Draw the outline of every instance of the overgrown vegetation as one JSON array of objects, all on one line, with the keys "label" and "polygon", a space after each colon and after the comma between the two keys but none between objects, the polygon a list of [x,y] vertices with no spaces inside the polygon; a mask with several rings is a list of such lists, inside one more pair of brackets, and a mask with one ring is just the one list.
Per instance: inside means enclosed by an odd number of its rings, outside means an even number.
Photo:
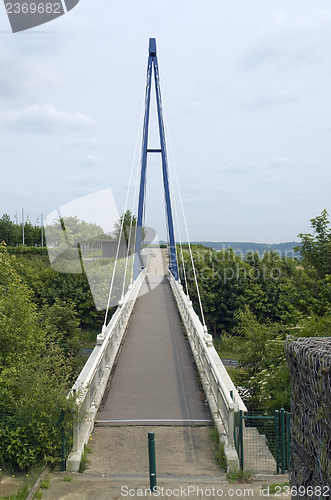
[{"label": "overgrown vegetation", "polygon": [[5,496],[0,496],[0,500],[25,500],[26,497],[28,493],[28,487],[27,485],[22,488],[20,488],[18,492],[12,495],[4,497]]},{"label": "overgrown vegetation", "polygon": [[224,450],[224,444],[219,442],[219,433],[216,426],[214,426],[210,431],[210,436],[215,445],[216,450],[215,459],[220,468],[226,471],[227,469],[227,463]]},{"label": "overgrown vegetation", "polygon": [[252,473],[248,470],[244,471],[245,470],[239,470],[238,472],[234,472],[230,473],[227,474],[227,480],[231,483],[252,483],[253,481],[253,477]]},{"label": "overgrown vegetation", "polygon": [[290,486],[288,482],[284,482],[286,483],[273,483],[269,485],[268,489],[268,493],[271,494],[275,494],[279,495],[279,493],[282,493],[286,491],[289,487]]},{"label": "overgrown vegetation", "polygon": [[21,266],[14,257],[9,255],[4,244],[0,244],[0,414],[1,418],[0,429],[0,464],[12,470],[25,470],[32,466],[57,463],[61,454],[61,424],[60,420],[61,410],[65,411],[65,430],[69,441],[73,412],[73,401],[66,397],[69,389],[77,373],[76,356],[79,346],[79,322],[72,303],[55,300],[53,306],[43,303],[39,306],[34,300],[34,292],[19,272]]},{"label": "overgrown vegetation", "polygon": [[220,443],[218,447],[218,449],[215,456],[215,459],[218,464],[220,468],[226,471],[227,469],[227,462],[224,449],[224,444],[222,443]]},{"label": "overgrown vegetation", "polygon": [[89,453],[93,452],[92,451],[91,448],[85,445],[84,447],[84,451],[81,458],[79,469],[79,473],[83,473],[88,467],[88,465],[90,462],[89,458],[88,457]]}]

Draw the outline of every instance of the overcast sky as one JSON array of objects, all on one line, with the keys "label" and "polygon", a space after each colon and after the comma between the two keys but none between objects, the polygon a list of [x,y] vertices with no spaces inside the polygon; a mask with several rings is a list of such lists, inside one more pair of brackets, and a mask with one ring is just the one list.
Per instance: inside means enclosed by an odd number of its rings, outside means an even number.
[{"label": "overcast sky", "polygon": [[[168,131],[168,154],[171,159],[171,143],[179,179],[190,238],[194,240],[229,241],[248,241],[272,243],[297,240],[298,232],[310,232],[310,218],[318,216],[325,207],[330,213],[331,161],[331,5],[329,0],[198,0],[120,0],[80,0],[79,4],[68,13],[54,21],[22,33],[12,34],[4,5],[0,7],[0,140],[1,155],[0,214],[8,213],[13,220],[16,211],[20,223],[22,206],[34,223],[41,213],[45,215],[77,198],[111,188],[119,213],[123,212],[144,98],[149,37],[156,37],[164,108]],[[146,224],[156,229],[160,238],[165,238],[163,195],[160,160],[155,154],[148,163]],[[150,147],[158,147],[156,120],[152,106]],[[141,155],[139,138],[136,166]],[[128,208],[132,208],[132,188]]]}]

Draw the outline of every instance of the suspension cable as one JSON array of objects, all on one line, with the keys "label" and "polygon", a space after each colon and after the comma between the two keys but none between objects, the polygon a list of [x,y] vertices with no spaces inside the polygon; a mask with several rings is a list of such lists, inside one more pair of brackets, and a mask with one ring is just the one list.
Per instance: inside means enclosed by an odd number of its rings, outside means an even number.
[{"label": "suspension cable", "polygon": [[[175,174],[176,182],[179,195],[180,202],[182,211],[186,234],[188,243],[190,256],[193,270],[195,283],[197,292],[200,309],[202,318],[203,326],[206,327],[204,314],[202,306],[201,298],[198,284],[197,279],[193,256],[192,253],[190,241],[188,233],[187,225],[186,220],[183,204],[178,178],[176,166],[175,162],[171,143],[169,133],[168,135],[168,142],[170,146],[171,156],[172,154],[173,167]],[[165,116],[164,112],[164,119],[166,124],[167,124]]]},{"label": "suspension cable", "polygon": [[[172,176],[170,174],[170,182],[173,200],[174,202],[174,209],[177,227],[178,236],[180,248],[181,257],[185,283],[186,292],[187,296],[189,296],[186,273],[185,264],[183,254],[182,243],[180,229],[178,216],[177,205],[175,197],[175,193]],[[178,258],[177,245],[176,248],[176,254],[177,262],[179,262]],[[180,274],[178,279],[179,283],[181,282],[180,278]]]},{"label": "suspension cable", "polygon": [[[109,290],[106,310],[103,327],[103,330],[106,326],[107,318],[108,314],[111,297],[115,276],[118,259],[119,251],[121,243],[124,223],[126,210],[127,208],[129,193],[131,185],[133,170],[138,141],[139,134],[141,123],[141,117],[140,120],[134,153],[134,157],[132,162],[130,174],[128,187],[124,207],[124,213],[123,213],[120,227],[120,231],[119,235],[118,240],[114,265],[111,282]],[[125,274],[124,276],[124,284],[125,282]]]},{"label": "suspension cable", "polygon": [[[127,245],[127,253],[125,262],[125,266],[122,291],[121,300],[124,296],[126,278],[128,265],[129,251],[130,253],[131,238],[133,222],[134,214],[134,209],[137,190],[137,179],[139,171],[139,167],[138,166],[136,176],[136,183],[134,191],[133,204],[133,208],[131,214],[129,234]],[[134,164],[135,162],[138,143],[142,121],[143,116],[144,104],[141,111],[139,126],[136,141],[133,160],[131,173],[132,173]],[[130,284],[132,280],[132,278],[130,275]],[[130,188],[131,186],[131,176],[130,178]]]},{"label": "suspension cable", "polygon": [[[136,199],[138,196],[138,186],[139,170],[139,166],[138,166],[136,174],[135,188],[134,192],[133,207],[132,214],[134,213],[134,209],[136,201]],[[132,284],[133,283],[134,269],[135,253],[133,253],[132,263],[131,265],[130,284]],[[133,248],[135,249],[137,233],[137,220],[136,222],[136,230],[134,231],[134,235]]]}]

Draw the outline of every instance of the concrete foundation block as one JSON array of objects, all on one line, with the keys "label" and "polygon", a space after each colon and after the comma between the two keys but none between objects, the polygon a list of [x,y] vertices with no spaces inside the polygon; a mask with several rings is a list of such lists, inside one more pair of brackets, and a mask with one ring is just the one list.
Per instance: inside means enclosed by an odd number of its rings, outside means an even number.
[{"label": "concrete foundation block", "polygon": [[82,452],[78,452],[80,451],[76,452],[71,452],[66,462],[66,470],[69,472],[78,472],[82,455]]},{"label": "concrete foundation block", "polygon": [[227,463],[227,473],[238,472],[240,468],[239,463],[239,458],[235,448],[231,447],[225,442],[224,446],[224,450]]}]

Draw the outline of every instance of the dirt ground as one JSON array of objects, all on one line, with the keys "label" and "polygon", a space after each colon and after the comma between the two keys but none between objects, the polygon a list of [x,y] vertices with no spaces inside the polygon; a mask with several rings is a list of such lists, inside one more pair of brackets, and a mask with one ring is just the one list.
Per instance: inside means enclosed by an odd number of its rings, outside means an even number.
[{"label": "dirt ground", "polygon": [[91,461],[89,468],[89,473],[120,474],[131,474],[148,475],[149,468],[148,453],[148,431],[154,432],[155,438],[156,461],[157,473],[162,475],[166,474],[179,475],[213,475],[217,476],[224,475],[225,471],[220,469],[215,460],[216,447],[210,436],[210,426],[198,427],[187,426],[183,427],[149,426],[129,426],[125,427],[95,427],[89,445],[92,451],[89,457]]},{"label": "dirt ground", "polygon": [[[273,500],[279,497],[268,493],[267,487],[272,483],[284,483],[288,481],[288,476],[255,477],[253,484],[229,484],[224,471],[219,468],[215,460],[216,446],[210,437],[210,427],[158,427],[133,426],[129,427],[95,427],[89,445],[90,451],[88,469],[83,473],[73,473],[53,472],[50,476],[50,487],[43,491],[43,500],[118,500],[126,497],[131,498],[158,496],[168,500],[183,497],[193,500],[202,498],[217,499],[222,497],[237,498],[248,497],[256,499],[266,497]],[[148,430],[155,433],[157,492],[154,496],[149,490],[148,439]],[[283,494],[281,498],[290,498]]]}]

